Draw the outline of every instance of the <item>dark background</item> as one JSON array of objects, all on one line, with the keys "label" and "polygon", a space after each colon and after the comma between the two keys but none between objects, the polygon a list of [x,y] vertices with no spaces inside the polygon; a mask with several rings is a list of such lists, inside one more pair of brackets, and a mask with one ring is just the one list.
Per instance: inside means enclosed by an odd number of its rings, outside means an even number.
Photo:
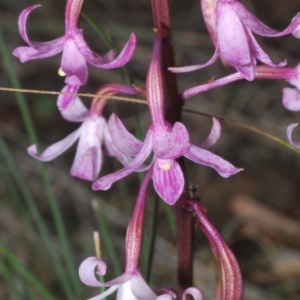
[{"label": "dark background", "polygon": [[[210,218],[226,239],[238,258],[245,281],[245,299],[299,299],[300,291],[300,155],[266,137],[239,126],[222,121],[223,136],[211,150],[245,171],[225,180],[213,170],[187,161],[188,180],[199,186],[198,190]],[[138,192],[138,176],[134,173],[115,185],[107,192],[91,192],[90,183],[69,177],[69,172],[77,148],[73,146],[70,150],[46,165],[72,245],[77,266],[87,256],[94,255],[92,230],[100,230],[91,203],[96,198],[109,225],[110,234],[122,259],[126,226]],[[187,101],[183,107],[243,122],[268,132],[285,140],[285,128],[299,119],[300,114],[287,111],[281,105],[281,90],[289,83],[277,81],[240,82],[208,92]],[[150,1],[140,0],[113,1],[105,0],[85,0],[83,9],[89,17],[110,35],[117,51],[121,50],[132,31],[137,34],[138,44],[133,59],[127,64],[135,82],[143,86],[150,58],[153,37]],[[33,228],[25,222],[26,216],[19,217],[17,208],[11,200],[6,183],[0,176],[0,239],[47,287],[55,292],[58,299],[62,299],[56,279],[48,265],[46,252]],[[52,216],[36,163],[26,152],[29,143],[14,93],[0,91],[0,131],[30,189],[55,240],[56,236]],[[187,0],[183,1],[171,1],[174,44],[177,66],[203,63],[209,59],[213,52],[213,46],[202,19],[198,1]],[[47,146],[61,139],[77,128],[78,124],[69,123],[62,119],[56,107],[56,96],[29,94],[25,95],[41,145]],[[176,287],[176,250],[163,206],[160,204],[158,231],[153,271],[153,287]],[[61,54],[50,58],[32,61],[22,64],[12,56],[14,69],[23,88],[60,91],[64,84],[62,78],[57,75]],[[44,1],[38,2],[43,5],[30,15],[27,29],[31,39],[38,41],[49,41],[64,34],[64,11],[65,1]],[[264,22],[277,30],[283,30],[300,9],[300,0],[258,0],[254,1],[242,1],[248,9]],[[18,15],[25,8],[37,2],[31,1],[0,0],[0,27],[8,52],[24,43],[18,34],[17,23]],[[195,243],[195,285],[201,289],[207,299],[212,299],[214,291],[214,264],[204,237],[197,233]],[[296,66],[299,62],[300,41],[290,36],[275,39],[256,38],[275,63],[287,58],[289,66]],[[179,91],[203,83],[214,77],[219,78],[227,74],[219,60],[214,65],[203,70],[178,75]],[[212,126],[210,118],[183,112],[183,121],[189,130],[192,142],[197,144],[204,140]],[[94,93],[101,84],[112,82],[122,83],[121,70],[102,70],[89,66],[89,82],[79,91]],[[107,117],[114,110],[132,132],[136,130],[135,120],[133,116],[136,107],[129,103],[111,101],[104,110]],[[80,18],[79,27],[84,29],[84,35],[91,48],[99,53],[104,54],[109,50],[84,19]],[[4,63],[0,58],[0,86],[8,87],[12,86]],[[150,121],[146,107],[139,105],[138,109],[144,134]],[[108,157],[100,174],[106,174],[121,167]],[[0,299],[12,299],[9,288],[0,278]],[[150,188],[147,219],[152,220],[154,191]],[[0,156],[3,173],[10,174],[3,157]],[[96,294],[95,289],[87,289],[86,299]],[[299,129],[295,129],[294,140],[300,139]],[[103,247],[103,260],[107,256]],[[91,100],[85,99],[87,105]]]}]

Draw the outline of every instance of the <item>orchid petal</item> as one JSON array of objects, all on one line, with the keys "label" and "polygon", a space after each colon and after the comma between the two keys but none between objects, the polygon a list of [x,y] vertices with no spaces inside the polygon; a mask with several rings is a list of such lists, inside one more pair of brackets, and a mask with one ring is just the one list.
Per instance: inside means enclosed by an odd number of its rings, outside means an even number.
[{"label": "orchid petal", "polygon": [[131,133],[129,133],[119,118],[114,114],[112,114],[108,122],[108,127],[113,141],[119,150],[126,155],[132,156],[137,155],[137,154],[141,149],[144,143],[134,137]]},{"label": "orchid petal", "polygon": [[[88,75],[86,60],[85,59],[77,48],[77,47],[73,40],[73,36],[66,38],[66,40],[64,44],[63,53],[61,63],[61,70],[68,76],[66,77],[72,76],[76,76],[79,81],[76,85],[83,85],[86,83]],[[77,30],[79,31],[75,34],[77,35],[81,35],[81,30]],[[69,81],[68,84],[72,84]]]},{"label": "orchid petal", "polygon": [[30,13],[35,9],[42,6],[43,5],[37,4],[30,6],[23,10],[20,15],[18,19],[18,26],[19,32],[24,41],[31,47],[35,48],[35,43],[30,41],[27,34],[26,27],[27,19]]},{"label": "orchid petal", "polygon": [[112,184],[113,183],[118,180],[124,177],[137,170],[147,158],[149,155],[152,149],[152,132],[150,129],[147,134],[145,139],[144,144],[141,150],[133,160],[126,166],[122,169],[116,172],[103,177],[97,180],[93,183],[92,188],[94,190],[105,190],[109,189]]},{"label": "orchid petal", "polygon": [[36,159],[42,161],[46,162],[52,160],[64,152],[74,144],[75,142],[79,137],[81,133],[82,126],[62,140],[53,144],[40,154],[39,155],[37,149],[36,145],[31,145],[27,150],[29,154],[30,155]]},{"label": "orchid petal", "polygon": [[40,59],[50,57],[55,55],[61,52],[63,48],[64,41],[64,37],[62,37],[52,41],[41,43],[34,48],[22,46],[17,48],[13,50],[12,54],[17,57],[19,58],[20,62],[24,63],[30,60],[36,59]]},{"label": "orchid petal", "polygon": [[216,10],[217,0],[202,0],[201,3],[201,8],[205,24],[209,33],[214,44],[215,45],[217,44],[216,27]]},{"label": "orchid petal", "polygon": [[108,155],[113,156],[115,156],[118,160],[120,162],[125,166],[129,164],[130,163],[132,159],[131,160],[130,156],[124,154],[117,148],[115,144],[112,140],[111,136],[107,128],[104,132],[104,145],[106,148],[108,152]]},{"label": "orchid petal", "polygon": [[285,108],[291,111],[299,111],[300,109],[300,93],[298,89],[292,88],[284,88],[283,91],[282,103]]},{"label": "orchid petal", "polygon": [[204,149],[202,149],[194,145],[191,145],[189,153],[184,156],[187,157],[187,158],[199,164],[203,165],[208,166],[215,169],[222,177],[226,178],[239,172],[243,170],[235,167],[231,164],[222,158]]},{"label": "orchid petal", "polygon": [[92,287],[113,286],[117,286],[126,282],[130,281],[132,277],[132,275],[127,274],[123,274],[120,276],[110,281],[106,282],[101,282],[96,278],[95,273],[100,276],[102,276],[106,274],[107,269],[106,265],[103,261],[96,257],[89,257],[82,262],[79,268],[79,277],[82,282],[87,285]]},{"label": "orchid petal", "polygon": [[292,139],[292,133],[294,129],[294,128],[298,126],[298,123],[294,123],[290,125],[287,128],[286,133],[289,143],[293,146],[297,148],[300,148],[300,142],[294,142]]},{"label": "orchid petal", "polygon": [[220,123],[217,119],[213,117],[212,119],[213,121],[213,125],[210,133],[206,140],[198,146],[201,148],[207,149],[214,145],[219,138],[220,138],[221,132],[221,127]]},{"label": "orchid petal", "polygon": [[224,58],[228,63],[236,68],[244,74],[245,78],[249,80],[253,80],[253,75],[249,72],[252,65],[251,54],[249,48],[248,42],[244,27],[239,18],[232,8],[230,3],[218,2],[217,9],[217,18],[218,22],[217,26],[218,44],[221,52]]},{"label": "orchid petal", "polygon": [[90,49],[86,44],[82,37],[79,35],[74,36],[74,40],[76,44],[78,49],[88,62],[93,66],[105,69],[110,69],[120,67],[126,64],[131,58],[134,52],[136,44],[136,37],[134,33],[132,33],[128,41],[119,55],[113,61],[109,62],[108,62],[102,57],[90,50]]},{"label": "orchid petal", "polygon": [[[74,122],[82,122],[86,119],[89,114],[89,110],[88,110],[80,99],[79,97],[75,96],[73,100],[67,107],[66,109],[62,110],[60,110],[60,112],[63,118],[69,121]],[[65,87],[62,91],[64,92],[67,87]]]},{"label": "orchid petal", "polygon": [[91,118],[87,118],[84,122],[82,126],[81,133],[75,157],[70,173],[73,176],[83,179],[92,181],[96,179],[100,171],[102,163],[102,151],[101,147],[103,139],[103,127],[106,122],[103,117]]},{"label": "orchid petal", "polygon": [[252,33],[247,27],[246,30],[250,41],[249,42],[251,51],[254,56],[260,61],[268,65],[273,66],[279,66],[281,67],[286,65],[286,60],[283,61],[277,64],[274,64],[271,60],[269,56],[264,52],[257,42]]},{"label": "orchid petal", "polygon": [[[58,97],[57,101],[57,105],[59,110],[65,110],[69,105],[76,97],[76,95],[72,95],[60,94]],[[67,85],[63,88],[62,92],[65,93],[75,94],[78,92],[79,86]]]},{"label": "orchid petal", "polygon": [[205,64],[196,65],[181,67],[169,67],[168,70],[174,73],[182,73],[194,71],[209,66],[215,62],[220,54],[219,48],[217,46],[213,55],[208,62],[204,63]]},{"label": "orchid petal", "polygon": [[251,13],[248,11],[244,5],[237,1],[232,1],[234,2],[230,3],[231,6],[234,11],[238,16],[242,23],[252,31],[260,35],[265,36],[272,36],[278,34],[278,31],[274,30],[270,28],[259,20]]},{"label": "orchid petal", "polygon": [[116,56],[115,51],[113,48],[112,50],[111,50],[104,55],[103,58],[105,61],[110,62],[114,60]]},{"label": "orchid petal", "polygon": [[[105,130],[104,133],[104,144],[108,152],[108,155],[113,156],[115,156],[118,160],[119,162],[123,164],[123,166],[127,166],[132,160],[133,159],[129,156],[120,151],[119,148],[118,149],[113,141],[112,142],[111,136],[108,130]],[[143,172],[149,169],[152,164],[146,165],[143,164],[136,169],[135,172]]]},{"label": "orchid petal", "polygon": [[300,25],[298,25],[293,32],[294,33],[292,33],[295,38],[300,38]]},{"label": "orchid petal", "polygon": [[176,122],[172,128],[167,127],[158,126],[151,130],[155,131],[154,132],[153,137],[153,150],[156,156],[161,159],[172,159],[177,158],[183,155],[189,151],[189,135],[186,128],[182,123]]},{"label": "orchid petal", "polygon": [[196,300],[202,300],[202,294],[198,289],[193,287],[190,287],[186,289],[183,294],[182,297],[183,300],[186,300],[188,295],[190,295]]},{"label": "orchid petal", "polygon": [[22,63],[32,59],[49,57],[55,55],[61,51],[63,47],[64,41],[64,37],[59,38],[52,41],[47,42],[43,43],[33,42],[29,40],[26,30],[26,25],[27,19],[30,13],[36,8],[42,6],[38,4],[37,5],[33,5],[23,10],[19,17],[18,22],[19,32],[23,40],[31,47],[18,47],[13,51],[13,55],[19,58]]},{"label": "orchid petal", "polygon": [[[95,274],[102,276],[106,274],[106,271],[107,267],[105,263],[103,261],[96,257],[89,257],[82,262],[79,268],[79,277],[82,282],[86,285],[94,287],[98,287],[102,285],[103,284],[96,279]],[[94,269],[97,268],[96,270]]]},{"label": "orchid petal", "polygon": [[154,187],[157,193],[164,201],[170,205],[175,204],[182,192],[184,187],[184,179],[182,171],[180,165],[174,160],[168,162],[170,163],[163,166],[159,164],[163,163],[160,160],[156,159],[154,164],[153,171],[153,181]]}]

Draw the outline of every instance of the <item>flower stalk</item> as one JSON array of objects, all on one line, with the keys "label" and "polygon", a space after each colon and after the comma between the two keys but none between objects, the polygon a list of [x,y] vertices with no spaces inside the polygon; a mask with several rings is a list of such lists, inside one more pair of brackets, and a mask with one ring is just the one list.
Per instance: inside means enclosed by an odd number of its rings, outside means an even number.
[{"label": "flower stalk", "polygon": [[[155,28],[163,29],[168,33],[164,38],[163,36],[161,53],[162,57],[162,69],[164,97],[165,101],[164,106],[166,110],[165,116],[167,121],[173,124],[181,120],[181,109],[182,103],[178,97],[176,75],[168,71],[168,68],[175,65],[174,54],[172,42],[171,31],[170,6],[170,0],[151,0],[152,12],[154,24]],[[179,289],[179,296],[187,288],[193,285],[193,253],[192,248],[193,242],[193,219],[191,214],[187,214],[182,208],[182,203],[187,197],[186,193],[182,193],[175,206],[177,225],[177,235],[176,239],[178,255],[178,264],[177,273]],[[184,161],[182,157],[177,159],[185,178]]]}]

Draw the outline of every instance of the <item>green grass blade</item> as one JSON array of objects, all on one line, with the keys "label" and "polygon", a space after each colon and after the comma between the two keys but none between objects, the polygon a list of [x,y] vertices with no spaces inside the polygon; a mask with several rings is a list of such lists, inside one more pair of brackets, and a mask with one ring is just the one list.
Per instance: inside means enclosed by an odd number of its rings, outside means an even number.
[{"label": "green grass blade", "polygon": [[[66,233],[62,218],[56,198],[51,187],[50,181],[46,171],[45,167],[42,163],[38,163],[42,179],[45,189],[54,220],[55,225],[64,253],[67,267],[72,280],[74,290],[78,296],[81,296],[83,292],[82,285],[81,285],[78,277],[78,273],[76,268],[72,257],[70,244]],[[16,93],[17,101],[24,121],[29,138],[32,143],[37,144],[37,138],[26,103],[25,99],[21,93]],[[0,48],[9,77],[14,88],[20,88],[20,84],[16,75],[14,71],[10,57],[4,45],[4,40],[0,31]]]},{"label": "green grass blade", "polygon": [[[6,166],[4,166],[4,164],[0,159],[0,175],[3,180],[5,185],[6,185],[9,195],[9,198],[12,199],[13,203],[13,207],[17,210],[18,215],[23,217],[24,216],[27,214],[27,211],[25,206],[13,182],[8,174]],[[1,135],[0,138],[1,140]]]},{"label": "green grass blade", "polygon": [[91,28],[95,30],[95,31],[102,39],[107,46],[109,50],[113,48],[113,44],[109,36],[101,29],[99,25],[98,25],[86,14],[82,11],[81,12],[82,17],[86,20],[91,27]]},{"label": "green grass blade", "polygon": [[22,300],[21,296],[17,290],[14,281],[15,283],[15,278],[12,278],[10,273],[8,269],[4,263],[2,259],[0,259],[0,273],[5,282],[6,282],[8,290],[9,290],[13,299],[18,300]]},{"label": "green grass blade", "polygon": [[0,134],[0,150],[3,157],[7,163],[11,174],[13,177],[23,197],[26,202],[30,212],[35,222],[36,227],[46,247],[49,251],[49,254],[52,260],[54,269],[57,275],[61,282],[64,292],[68,299],[73,299],[74,295],[67,276],[59,257],[55,248],[49,232],[44,221],[32,196],[20,172],[18,167],[13,158],[4,140]]},{"label": "green grass blade", "polygon": [[10,250],[6,248],[2,242],[0,242],[0,252],[4,255],[8,262],[12,267],[15,270],[16,274],[20,274],[26,281],[34,287],[45,300],[56,300],[56,297],[53,296],[40,282],[31,272],[29,272],[11,252]]}]

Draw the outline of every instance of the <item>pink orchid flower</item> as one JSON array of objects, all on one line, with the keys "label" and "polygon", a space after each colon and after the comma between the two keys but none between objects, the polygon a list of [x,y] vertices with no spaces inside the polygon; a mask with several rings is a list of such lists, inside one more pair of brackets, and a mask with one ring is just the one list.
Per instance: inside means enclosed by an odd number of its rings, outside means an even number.
[{"label": "pink orchid flower", "polygon": [[[118,93],[137,94],[138,92],[133,88],[118,84],[107,84],[98,89],[97,96],[93,100],[90,111],[89,112],[78,97],[71,102],[65,110],[61,111],[62,116],[67,120],[73,122],[83,122],[81,126],[75,131],[62,140],[55,143],[38,155],[37,145],[31,145],[28,149],[28,153],[37,160],[44,161],[48,161],[52,160],[63,153],[75,143],[79,139],[75,158],[70,172],[72,176],[87,180],[95,180],[99,174],[103,161],[102,144],[106,147],[107,151],[110,156],[114,156],[124,165],[128,165],[131,160],[130,155],[136,155],[142,146],[141,142],[130,136],[130,140],[141,146],[137,148],[135,153],[134,151],[128,155],[124,155],[116,146],[112,140],[108,129],[106,120],[102,115],[102,111],[108,100],[109,96]],[[143,165],[141,170],[144,170]]]},{"label": "pink orchid flower", "polygon": [[205,64],[176,68],[168,68],[173,72],[179,73],[192,71],[200,69],[210,65],[220,56],[225,65],[230,65],[234,67],[244,75],[245,79],[252,81],[254,78],[254,71],[258,60],[270,66],[283,66],[287,63],[284,61],[278,64],[274,64],[268,55],[259,45],[253,35],[253,33],[267,37],[280,37],[291,33],[298,38],[300,37],[300,12],[295,16],[290,24],[286,29],[279,33],[265,25],[249,12],[243,4],[236,0],[202,0],[202,7],[204,19],[208,29],[216,48],[213,57]]},{"label": "pink orchid flower", "polygon": [[[28,37],[26,30],[26,24],[28,16],[34,9],[40,6],[39,4],[30,6],[21,12],[18,23],[20,35],[29,47],[18,47],[13,51],[13,55],[17,56],[22,63],[30,60],[44,58],[53,56],[63,51],[59,74],[66,77],[65,83],[68,85],[63,92],[76,93],[80,87],[86,83],[88,75],[87,62],[96,67],[106,69],[110,69],[120,67],[126,64],[132,57],[136,44],[136,36],[132,33],[128,41],[119,55],[116,59],[113,50],[102,57],[91,50],[86,43],[82,33],[82,29],[77,28],[77,24],[83,0],[68,0],[65,13],[65,24],[66,30],[65,34],[61,37],[51,41],[42,43],[31,41]],[[61,95],[58,99],[58,107],[63,110],[67,107],[70,102],[74,97],[65,95]]]},{"label": "pink orchid flower", "polygon": [[[96,257],[89,257],[82,262],[79,268],[79,277],[84,284],[94,287],[109,287],[106,291],[88,300],[98,300],[102,299],[116,291],[117,291],[116,299],[121,300],[169,300],[176,299],[176,294],[168,289],[163,289],[162,293],[157,294],[147,284],[138,270],[138,264],[142,242],[144,224],[145,206],[147,190],[152,174],[152,168],[150,168],[145,175],[141,184],[137,201],[127,230],[126,239],[126,261],[125,271],[122,275],[108,282],[103,283],[98,281],[95,274],[103,276],[106,272],[106,265],[103,261]],[[186,300],[188,295],[194,296],[194,300],[202,300],[202,294],[198,289],[191,287],[184,291],[182,299]]]},{"label": "pink orchid flower", "polygon": [[[184,178],[181,168],[176,159],[183,156],[199,164],[205,165],[214,168],[222,177],[228,177],[242,170],[235,167],[227,161],[205,149],[213,145],[220,136],[221,128],[219,123],[215,118],[212,131],[207,140],[202,145],[198,146],[189,143],[189,135],[185,126],[181,123],[177,122],[172,126],[164,120],[164,98],[162,86],[161,67],[160,51],[161,47],[161,38],[157,35],[155,39],[152,57],[148,71],[146,89],[147,99],[152,119],[152,124],[147,132],[143,146],[131,162],[121,170],[103,177],[95,181],[91,187],[95,190],[107,190],[116,181],[124,177],[137,170],[153,151],[154,155],[153,162],[153,179],[154,187],[159,196],[170,205],[173,205],[178,199],[184,188]],[[114,142],[121,152],[128,155],[132,149],[136,150],[139,146],[136,142],[125,138],[129,134],[119,119],[113,114],[109,120],[109,130]]]}]

